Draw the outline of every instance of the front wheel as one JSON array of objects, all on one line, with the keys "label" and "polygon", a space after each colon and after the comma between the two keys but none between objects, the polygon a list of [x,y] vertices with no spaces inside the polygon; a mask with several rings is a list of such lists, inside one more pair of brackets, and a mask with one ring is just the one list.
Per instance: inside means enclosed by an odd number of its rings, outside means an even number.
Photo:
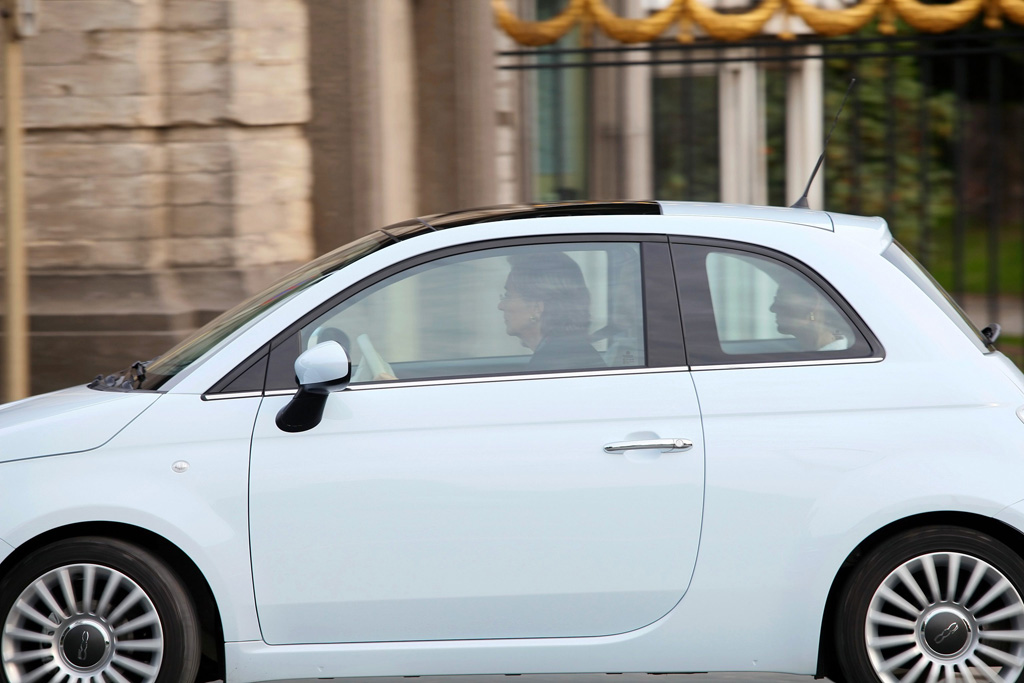
[{"label": "front wheel", "polygon": [[895,683],[963,681],[1014,682],[1024,679],[1024,562],[1016,553],[986,534],[956,527],[934,526],[905,532],[887,541],[865,557],[849,581],[840,602],[836,625],[836,649],[842,669],[848,681]]},{"label": "front wheel", "polygon": [[54,543],[30,554],[0,582],[0,613],[5,620],[0,646],[3,679],[9,683],[42,683],[79,680],[115,683],[191,683],[196,677],[200,659],[199,631],[195,608],[180,580],[161,560],[137,546],[107,538],[81,538]]}]

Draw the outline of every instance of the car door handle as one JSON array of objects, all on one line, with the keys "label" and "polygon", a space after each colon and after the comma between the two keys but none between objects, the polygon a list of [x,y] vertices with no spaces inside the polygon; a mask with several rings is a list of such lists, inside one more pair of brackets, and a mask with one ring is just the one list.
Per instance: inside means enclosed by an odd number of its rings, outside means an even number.
[{"label": "car door handle", "polygon": [[604,446],[605,453],[622,453],[630,450],[655,449],[665,452],[681,452],[691,449],[693,445],[690,440],[677,438],[675,439],[664,439],[642,440],[612,443]]}]

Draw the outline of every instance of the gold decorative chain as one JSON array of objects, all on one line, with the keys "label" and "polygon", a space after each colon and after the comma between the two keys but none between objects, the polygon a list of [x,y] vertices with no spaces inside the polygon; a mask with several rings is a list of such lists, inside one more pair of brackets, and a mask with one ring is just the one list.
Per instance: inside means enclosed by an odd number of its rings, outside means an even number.
[{"label": "gold decorative chain", "polygon": [[[785,17],[792,15],[799,17],[817,34],[828,36],[844,35],[856,32],[877,16],[881,33],[895,34],[895,18],[899,18],[917,30],[933,33],[944,33],[963,27],[984,10],[986,27],[993,29],[1002,28],[1004,18],[1024,26],[1024,0],[956,0],[944,5],[926,4],[917,0],[864,0],[852,7],[836,10],[821,9],[804,0],[762,0],[758,6],[746,13],[722,13],[710,8],[700,0],[674,0],[665,8],[643,19],[624,18],[617,15],[601,0],[568,0],[565,9],[555,17],[542,21],[522,21],[510,10],[505,0],[491,0],[497,22],[508,35],[521,45],[538,46],[554,43],[578,24],[584,26],[584,44],[589,44],[592,27],[596,26],[607,36],[621,43],[649,42],[659,38],[673,23],[678,24],[677,37],[680,42],[693,42],[693,24],[699,25],[712,38],[722,41],[741,41],[757,35],[772,16],[781,11]],[[794,39],[792,32],[784,31],[779,36],[784,39]]]}]

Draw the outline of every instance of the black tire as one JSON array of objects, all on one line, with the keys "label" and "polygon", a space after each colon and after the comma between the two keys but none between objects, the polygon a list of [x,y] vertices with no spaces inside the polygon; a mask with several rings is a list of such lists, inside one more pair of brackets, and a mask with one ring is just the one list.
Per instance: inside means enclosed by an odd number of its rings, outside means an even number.
[{"label": "black tire", "polygon": [[[113,670],[132,683],[194,683],[200,663],[200,632],[196,609],[181,580],[164,562],[149,552],[130,543],[102,537],[85,537],[57,542],[30,553],[0,581],[0,618],[5,620],[0,640],[0,679],[8,683],[37,679],[44,683],[61,669],[84,679]],[[29,661],[18,661],[18,655],[31,657]]]},{"label": "black tire", "polygon": [[[947,672],[961,673],[966,666],[977,681],[999,680],[1011,683],[1024,680],[1024,559],[987,534],[951,526],[930,526],[901,533],[881,544],[862,559],[845,586],[836,614],[835,646],[842,673],[849,683],[910,681],[945,680]],[[984,672],[987,667],[997,678]]]}]

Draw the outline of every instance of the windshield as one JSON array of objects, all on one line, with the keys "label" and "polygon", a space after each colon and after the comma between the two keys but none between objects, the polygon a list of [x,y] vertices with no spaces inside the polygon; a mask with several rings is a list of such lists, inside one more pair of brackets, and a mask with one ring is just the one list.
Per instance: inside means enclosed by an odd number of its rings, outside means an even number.
[{"label": "windshield", "polygon": [[130,368],[105,378],[99,377],[88,386],[97,389],[134,389],[153,390],[158,389],[183,370],[248,323],[330,274],[395,241],[395,238],[382,231],[376,231],[324,255],[303,266],[268,288],[208,323],[166,353],[150,362],[133,364]]}]

